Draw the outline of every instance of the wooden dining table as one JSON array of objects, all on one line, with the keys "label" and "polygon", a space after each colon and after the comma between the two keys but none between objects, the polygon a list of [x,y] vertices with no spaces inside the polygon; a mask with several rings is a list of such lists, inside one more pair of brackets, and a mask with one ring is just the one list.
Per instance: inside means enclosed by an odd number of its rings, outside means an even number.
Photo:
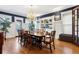
[{"label": "wooden dining table", "polygon": [[31,33],[28,34],[39,37],[44,37],[46,35],[44,33],[38,32],[35,32]]},{"label": "wooden dining table", "polygon": [[31,35],[32,39],[35,38],[36,42],[36,44],[41,50],[42,46],[42,40],[45,39],[45,34],[40,32],[33,32],[28,34]]}]

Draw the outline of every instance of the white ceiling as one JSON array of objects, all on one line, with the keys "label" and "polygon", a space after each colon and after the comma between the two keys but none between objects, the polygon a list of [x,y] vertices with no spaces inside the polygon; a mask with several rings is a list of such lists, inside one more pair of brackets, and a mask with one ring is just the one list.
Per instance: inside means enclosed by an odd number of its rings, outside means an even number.
[{"label": "white ceiling", "polygon": [[[72,5],[36,5],[35,7],[34,5],[32,9],[33,11],[37,16],[49,13],[63,9],[68,8],[74,6]],[[0,5],[0,11],[2,11],[15,14],[23,16],[26,16],[28,13],[30,9],[30,6],[28,5]]]}]

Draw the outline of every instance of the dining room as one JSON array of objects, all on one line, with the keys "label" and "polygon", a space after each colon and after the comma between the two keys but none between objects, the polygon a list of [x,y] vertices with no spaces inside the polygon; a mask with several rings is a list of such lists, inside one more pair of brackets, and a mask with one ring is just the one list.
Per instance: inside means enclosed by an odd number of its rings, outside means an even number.
[{"label": "dining room", "polygon": [[2,43],[0,43],[1,47],[0,45],[0,53],[3,54],[77,54],[79,53],[78,48],[79,50],[79,32],[78,28],[79,26],[75,26],[79,24],[78,20],[79,18],[78,19],[79,11],[79,7],[78,5],[74,6],[76,5],[0,5],[0,39]]}]

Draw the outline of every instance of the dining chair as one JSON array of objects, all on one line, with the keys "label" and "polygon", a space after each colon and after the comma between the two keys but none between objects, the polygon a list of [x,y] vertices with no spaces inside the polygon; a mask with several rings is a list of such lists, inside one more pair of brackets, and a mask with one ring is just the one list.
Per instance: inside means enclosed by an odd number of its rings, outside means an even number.
[{"label": "dining chair", "polygon": [[[54,43],[55,35],[56,31],[51,31],[51,33],[47,32],[46,33],[44,41],[42,41],[45,45],[47,47],[49,45],[50,52],[52,53],[52,45],[54,49],[55,49],[55,43]],[[53,43],[53,44],[52,44],[52,43]]]},{"label": "dining chair", "polygon": [[22,30],[18,30],[18,43],[20,40],[20,44],[22,41]]},{"label": "dining chair", "polygon": [[28,37],[29,37],[28,35],[28,31],[25,31],[23,35],[23,40],[22,38],[24,46],[26,46],[28,42]]},{"label": "dining chair", "polygon": [[18,33],[18,43],[19,41],[21,45],[24,46],[27,41],[26,39],[29,37],[27,37],[28,31],[23,30],[19,30]]}]

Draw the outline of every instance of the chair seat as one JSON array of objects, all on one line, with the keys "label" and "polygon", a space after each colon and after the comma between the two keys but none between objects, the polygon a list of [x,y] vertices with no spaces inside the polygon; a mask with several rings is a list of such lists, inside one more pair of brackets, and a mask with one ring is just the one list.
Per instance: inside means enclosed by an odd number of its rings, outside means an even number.
[{"label": "chair seat", "polygon": [[43,43],[48,44],[52,43],[49,41],[50,42],[46,41]]},{"label": "chair seat", "polygon": [[48,42],[50,42],[51,36],[50,35],[46,35],[45,37],[45,41]]},{"label": "chair seat", "polygon": [[42,41],[47,44],[51,43],[50,39],[48,38],[46,38],[45,41]]},{"label": "chair seat", "polygon": [[49,35],[44,36],[47,38],[48,38],[52,37]]}]

